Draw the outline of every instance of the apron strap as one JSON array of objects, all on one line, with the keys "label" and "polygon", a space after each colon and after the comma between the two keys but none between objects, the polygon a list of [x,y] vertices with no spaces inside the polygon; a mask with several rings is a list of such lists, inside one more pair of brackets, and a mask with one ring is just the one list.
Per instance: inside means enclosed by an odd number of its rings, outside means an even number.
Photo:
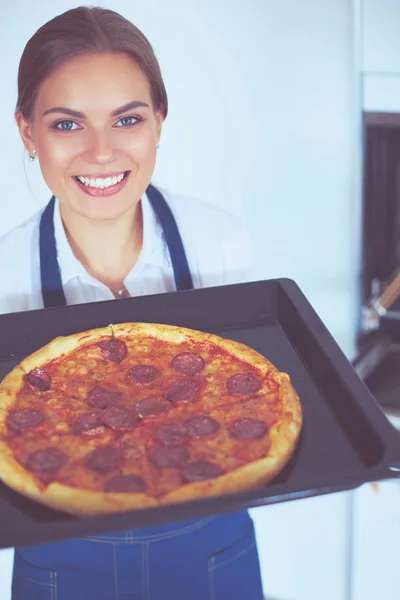
[{"label": "apron strap", "polygon": [[[64,306],[67,304],[62,285],[61,275],[58,262],[54,228],[54,216],[55,198],[53,194],[41,217],[39,231],[39,244],[41,284],[44,308]],[[170,256],[177,290],[179,291],[193,289],[193,283],[183,243],[174,217],[170,208],[161,193],[154,186],[149,185],[146,191],[151,205],[163,230]]]},{"label": "apron strap", "polygon": [[57,258],[57,254],[54,229],[54,213],[55,199],[54,194],[45,209],[41,217],[39,231],[40,272],[41,278],[41,286],[44,305],[45,308],[64,306],[67,304],[62,284],[61,275]]},{"label": "apron strap", "polygon": [[169,252],[173,269],[176,287],[177,290],[188,290],[194,287],[186,255],[181,236],[178,229],[176,221],[170,208],[160,191],[150,184],[146,191],[148,197],[151,205],[162,227]]}]

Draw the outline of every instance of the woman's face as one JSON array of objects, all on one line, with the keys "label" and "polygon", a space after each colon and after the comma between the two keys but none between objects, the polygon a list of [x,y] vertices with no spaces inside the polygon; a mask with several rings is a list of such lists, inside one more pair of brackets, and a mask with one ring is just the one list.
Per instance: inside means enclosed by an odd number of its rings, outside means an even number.
[{"label": "woman's face", "polygon": [[155,112],[152,104],[148,80],[134,61],[128,56],[121,54],[94,54],[71,59],[62,65],[44,81],[40,88],[31,123],[26,123],[21,115],[17,115],[17,121],[25,146],[30,153],[36,149],[44,179],[63,207],[89,219],[106,220],[118,218],[136,204],[149,184],[155,165],[157,144],[160,137],[163,115]]}]

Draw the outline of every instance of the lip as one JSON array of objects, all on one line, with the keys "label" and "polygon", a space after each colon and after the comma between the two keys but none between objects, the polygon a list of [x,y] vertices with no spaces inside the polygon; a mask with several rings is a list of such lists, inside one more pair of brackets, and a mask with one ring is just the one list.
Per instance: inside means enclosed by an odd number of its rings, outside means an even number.
[{"label": "lip", "polygon": [[[93,197],[105,197],[114,195],[118,193],[123,189],[127,182],[130,176],[131,171],[124,171],[126,174],[121,182],[103,189],[86,186],[80,182],[76,176],[72,178],[78,187],[86,194]],[[89,178],[93,178],[96,176],[93,175]],[[117,175],[121,174],[121,172],[118,172]],[[104,173],[101,177],[105,177]],[[115,175],[107,175],[110,176],[116,176]]]}]

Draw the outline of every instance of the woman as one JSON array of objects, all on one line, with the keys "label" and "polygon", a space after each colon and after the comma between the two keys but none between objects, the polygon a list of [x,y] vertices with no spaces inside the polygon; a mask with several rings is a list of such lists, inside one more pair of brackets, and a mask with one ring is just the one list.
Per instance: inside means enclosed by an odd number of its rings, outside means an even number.
[{"label": "woman", "polygon": [[[81,7],[60,15],[39,29],[26,46],[19,67],[16,119],[25,148],[33,159],[37,158],[46,183],[54,195],[45,210],[0,239],[1,288],[0,311],[7,312],[163,292],[242,281],[246,269],[245,241],[237,221],[223,212],[196,201],[162,192],[150,185],[163,122],[167,114],[167,98],[159,67],[149,42],[131,23],[112,11]],[[222,516],[15,550],[13,600],[130,599],[153,600],[169,599],[262,600],[262,591],[253,525],[247,513]]]}]

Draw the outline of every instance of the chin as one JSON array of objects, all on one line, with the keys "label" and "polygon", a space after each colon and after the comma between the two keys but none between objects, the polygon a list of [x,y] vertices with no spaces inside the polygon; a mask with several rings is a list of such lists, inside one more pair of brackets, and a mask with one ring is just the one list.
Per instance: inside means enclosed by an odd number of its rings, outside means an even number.
[{"label": "chin", "polygon": [[69,206],[70,210],[84,218],[95,221],[106,221],[118,219],[134,207],[137,203],[132,203],[132,198],[127,201],[123,202],[115,197],[114,198],[110,197],[110,198],[101,199],[97,198],[84,201],[85,202],[80,201],[73,205]]}]

